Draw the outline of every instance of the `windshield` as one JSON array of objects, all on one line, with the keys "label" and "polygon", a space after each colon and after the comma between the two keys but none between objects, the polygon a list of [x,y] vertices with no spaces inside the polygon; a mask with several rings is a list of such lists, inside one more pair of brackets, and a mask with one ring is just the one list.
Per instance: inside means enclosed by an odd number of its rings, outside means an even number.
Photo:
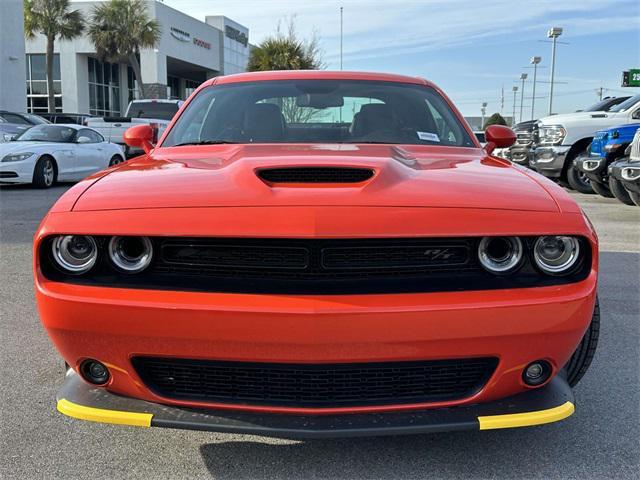
[{"label": "windshield", "polygon": [[421,85],[390,82],[345,80],[287,80],[238,83],[204,88],[189,104],[163,142],[163,147],[187,144],[218,143],[369,143],[434,145],[476,147],[461,122],[443,98],[432,88]]},{"label": "windshield", "polygon": [[178,103],[152,102],[133,102],[130,106],[127,117],[134,118],[157,119],[170,121],[177,112],[179,108]]},{"label": "windshield", "polygon": [[636,95],[619,104],[610,109],[611,112],[624,112],[640,101],[640,95]]},{"label": "windshield", "polygon": [[625,101],[628,97],[620,97],[616,98],[608,98],[600,101],[592,105],[585,110],[586,112],[609,111],[615,106]]},{"label": "windshield", "polygon": [[47,124],[41,124],[32,127],[25,131],[15,138],[15,141],[38,141],[62,143],[70,143],[75,137],[76,130],[72,128]]}]

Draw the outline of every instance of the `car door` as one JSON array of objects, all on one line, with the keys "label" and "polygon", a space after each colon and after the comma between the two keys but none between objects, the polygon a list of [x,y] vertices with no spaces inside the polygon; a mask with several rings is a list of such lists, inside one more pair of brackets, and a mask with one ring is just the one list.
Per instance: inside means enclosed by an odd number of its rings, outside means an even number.
[{"label": "car door", "polygon": [[76,138],[76,162],[75,169],[76,179],[81,179],[91,174],[104,168],[104,162],[103,158],[105,155],[103,139],[98,133],[90,129],[79,129]]}]

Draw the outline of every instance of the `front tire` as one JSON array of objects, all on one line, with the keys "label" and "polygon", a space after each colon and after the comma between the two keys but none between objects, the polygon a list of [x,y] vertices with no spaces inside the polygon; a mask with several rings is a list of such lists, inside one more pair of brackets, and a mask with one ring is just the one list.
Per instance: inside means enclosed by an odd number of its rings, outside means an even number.
[{"label": "front tire", "polygon": [[572,161],[568,168],[567,173],[567,180],[571,188],[581,193],[588,194],[594,193],[591,183],[588,178],[585,174],[576,169]]},{"label": "front tire", "polygon": [[37,162],[34,171],[32,182],[35,187],[44,189],[49,188],[55,184],[57,175],[55,162],[51,157],[43,156]]},{"label": "front tire", "polygon": [[565,366],[567,381],[571,387],[576,386],[589,368],[594,357],[598,342],[600,327],[600,314],[598,298],[597,297],[591,322],[581,341],[576,350]]},{"label": "front tire", "polygon": [[635,205],[640,207],[640,194],[639,194],[635,192],[628,192],[630,197],[635,204]]},{"label": "front tire", "polygon": [[624,204],[634,206],[635,204],[630,195],[621,182],[615,178],[610,176],[609,179],[609,188],[615,197],[617,199]]},{"label": "front tire", "polygon": [[593,190],[598,194],[606,198],[614,198],[614,196],[609,187],[605,185],[598,182],[592,181],[590,184]]}]

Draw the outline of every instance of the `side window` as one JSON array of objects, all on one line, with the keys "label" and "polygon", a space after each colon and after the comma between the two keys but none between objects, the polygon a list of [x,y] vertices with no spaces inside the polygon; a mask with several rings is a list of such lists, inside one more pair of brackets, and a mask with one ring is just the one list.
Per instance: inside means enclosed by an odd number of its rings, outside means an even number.
[{"label": "side window", "polygon": [[92,130],[87,129],[83,129],[78,132],[77,138],[86,137],[90,139],[90,142],[85,142],[88,143],[99,143],[103,141],[103,138],[97,133]]}]

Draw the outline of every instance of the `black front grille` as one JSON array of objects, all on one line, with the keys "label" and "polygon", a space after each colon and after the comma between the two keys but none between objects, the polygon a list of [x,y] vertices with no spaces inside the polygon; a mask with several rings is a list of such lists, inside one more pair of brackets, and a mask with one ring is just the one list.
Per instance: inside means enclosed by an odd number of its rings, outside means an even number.
[{"label": "black front grille", "polygon": [[482,388],[493,373],[498,363],[497,358],[483,358],[405,362],[332,364],[291,364],[214,361],[143,357],[135,357],[132,363],[144,383],[152,390],[165,398],[237,404],[328,408],[332,407],[368,405],[402,404],[462,399],[471,396]]},{"label": "black front grille", "polygon": [[0,172],[0,178],[14,178],[18,177],[18,174],[16,172],[12,172],[7,171],[3,172]]},{"label": "black front grille", "polygon": [[370,169],[342,167],[291,167],[287,168],[272,168],[259,170],[257,174],[261,179],[269,183],[359,183],[369,179],[373,176],[374,171]]},{"label": "black front grille", "polygon": [[[143,272],[133,275],[122,274],[110,263],[108,255],[102,254],[89,273],[81,275],[70,275],[60,270],[51,256],[51,237],[41,244],[42,272],[50,280],[87,285],[158,290],[300,295],[330,295],[444,292],[520,288],[555,285],[574,282],[586,278],[590,270],[590,248],[586,241],[580,241],[584,258],[570,275],[562,276],[543,275],[533,264],[530,255],[536,237],[522,237],[527,252],[520,268],[511,275],[492,275],[480,266],[477,256],[479,238],[468,237],[446,238],[310,239],[153,237],[154,256],[151,265]],[[95,237],[100,250],[105,253],[110,237]]]}]

